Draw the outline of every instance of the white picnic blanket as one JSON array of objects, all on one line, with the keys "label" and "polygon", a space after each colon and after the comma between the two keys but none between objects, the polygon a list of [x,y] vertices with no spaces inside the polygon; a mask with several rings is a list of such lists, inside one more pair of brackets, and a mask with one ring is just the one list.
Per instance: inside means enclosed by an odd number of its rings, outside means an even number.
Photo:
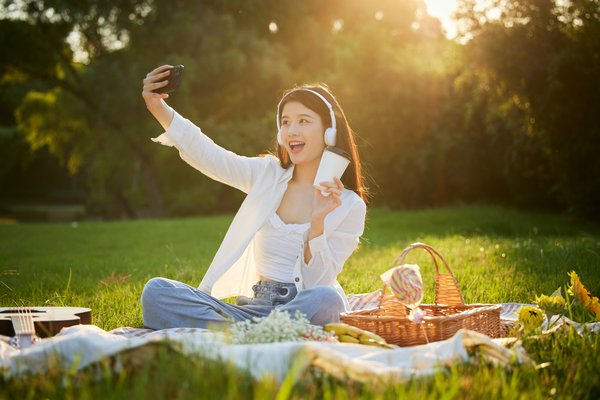
[{"label": "white picnic blanket", "polygon": [[355,344],[318,342],[307,341],[244,345],[233,345],[223,342],[221,334],[199,329],[176,332],[164,332],[133,337],[113,332],[107,332],[93,325],[79,325],[63,329],[59,335],[45,340],[22,351],[13,348],[0,340],[0,364],[5,370],[6,377],[17,377],[26,372],[41,373],[56,365],[65,369],[78,370],[125,351],[166,340],[173,344],[175,348],[187,355],[196,355],[233,362],[240,368],[248,369],[258,380],[269,374],[282,382],[294,363],[299,363],[300,371],[310,365],[315,365],[334,375],[354,377],[363,380],[406,380],[415,375],[426,375],[434,372],[436,365],[466,361],[469,356],[464,342],[466,338],[497,347],[503,351],[508,351],[503,347],[494,343],[487,337],[471,331],[460,331],[451,339],[420,346],[392,349],[392,350]]},{"label": "white picnic blanket", "polygon": [[[501,339],[492,339],[472,331],[461,330],[453,337],[447,340],[420,346],[390,349],[354,344],[318,342],[292,342],[245,345],[233,345],[225,342],[222,334],[199,328],[183,328],[154,331],[147,329],[119,328],[109,332],[92,325],[79,325],[63,329],[57,336],[42,340],[35,345],[21,351],[10,346],[8,338],[0,336],[0,366],[4,371],[6,377],[17,377],[24,373],[42,373],[53,366],[59,366],[65,369],[79,370],[99,362],[108,357],[117,357],[122,352],[165,341],[173,345],[174,349],[188,355],[195,355],[234,362],[240,368],[248,369],[259,380],[266,374],[271,375],[282,381],[292,369],[295,374],[312,364],[335,376],[344,376],[363,381],[406,381],[412,376],[420,376],[434,373],[437,366],[467,361],[471,350],[480,349],[490,356],[492,361],[508,360],[515,355],[525,363],[527,358],[519,347],[510,350],[504,347]],[[523,304],[507,303],[502,308],[502,318],[512,318]],[[588,328],[600,332],[600,324],[588,324]]]}]

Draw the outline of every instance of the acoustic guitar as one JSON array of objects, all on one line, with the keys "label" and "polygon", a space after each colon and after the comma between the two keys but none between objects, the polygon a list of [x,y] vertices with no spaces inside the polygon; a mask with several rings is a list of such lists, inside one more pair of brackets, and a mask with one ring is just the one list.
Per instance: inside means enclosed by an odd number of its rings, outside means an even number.
[{"label": "acoustic guitar", "polygon": [[39,337],[44,338],[57,334],[62,328],[82,324],[91,324],[91,309],[80,307],[10,307],[8,308],[0,308],[0,335],[11,336],[15,336],[15,330],[13,326],[13,317],[21,317],[26,314],[32,319],[35,330],[35,334]]}]

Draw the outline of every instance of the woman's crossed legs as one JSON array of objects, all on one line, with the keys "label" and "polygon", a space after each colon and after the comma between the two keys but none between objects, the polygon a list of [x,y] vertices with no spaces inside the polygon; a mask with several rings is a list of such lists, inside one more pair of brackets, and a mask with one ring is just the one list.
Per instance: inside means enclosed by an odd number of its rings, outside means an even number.
[{"label": "woman's crossed legs", "polygon": [[180,327],[193,327],[206,328],[210,326],[221,326],[226,325],[233,321],[241,321],[255,317],[265,317],[274,309],[287,311],[294,315],[296,311],[300,311],[313,325],[324,325],[330,322],[339,322],[339,313],[344,311],[344,303],[337,291],[329,287],[321,286],[301,291],[295,298],[283,305],[251,305],[239,306],[221,301],[198,289],[180,282],[164,278],[152,278],[146,285],[141,296],[144,325],[153,329],[162,329]]}]

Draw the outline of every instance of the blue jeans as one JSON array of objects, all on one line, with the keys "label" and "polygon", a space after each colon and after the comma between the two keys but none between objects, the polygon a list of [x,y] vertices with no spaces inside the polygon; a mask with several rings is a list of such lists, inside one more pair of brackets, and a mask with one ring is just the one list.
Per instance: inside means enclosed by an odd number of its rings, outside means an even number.
[{"label": "blue jeans", "polygon": [[[339,314],[344,311],[344,302],[340,295],[335,289],[324,286],[319,286],[296,293],[296,287],[292,284],[273,284],[273,282],[261,281],[255,285],[255,297],[246,305],[240,305],[223,302],[196,288],[180,282],[164,278],[152,278],[145,286],[141,297],[144,325],[153,329],[161,329],[181,327],[194,327],[205,328],[211,326],[222,326],[230,323],[268,315],[274,309],[287,311],[294,315],[296,311],[300,311],[314,325],[324,325],[330,322],[339,322]],[[289,288],[289,292],[285,293],[282,288]]]}]

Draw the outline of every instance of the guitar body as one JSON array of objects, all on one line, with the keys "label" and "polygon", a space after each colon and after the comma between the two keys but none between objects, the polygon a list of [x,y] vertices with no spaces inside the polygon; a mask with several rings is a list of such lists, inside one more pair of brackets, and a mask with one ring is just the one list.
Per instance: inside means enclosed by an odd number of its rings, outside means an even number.
[{"label": "guitar body", "polygon": [[0,308],[0,335],[11,336],[15,335],[11,317],[21,315],[26,311],[33,319],[36,335],[42,338],[52,336],[58,333],[62,328],[82,324],[91,324],[91,309],[88,308],[76,307],[11,307],[9,308]]}]

